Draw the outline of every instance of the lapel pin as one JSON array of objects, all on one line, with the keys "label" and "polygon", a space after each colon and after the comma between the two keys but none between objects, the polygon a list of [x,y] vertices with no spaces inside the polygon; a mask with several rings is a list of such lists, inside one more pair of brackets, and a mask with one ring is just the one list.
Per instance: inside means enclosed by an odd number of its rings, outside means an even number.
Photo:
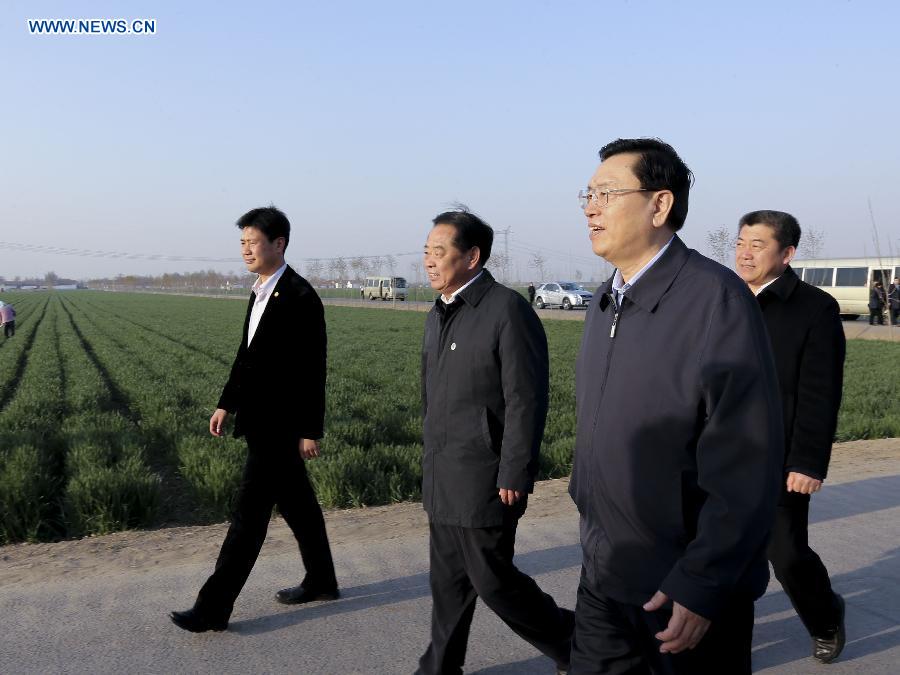
[{"label": "lapel pin", "polygon": [[455,350],[457,346],[455,342],[451,344],[451,350]]},{"label": "lapel pin", "polygon": [[276,291],[273,295],[273,297],[277,297],[279,296],[279,292]]}]

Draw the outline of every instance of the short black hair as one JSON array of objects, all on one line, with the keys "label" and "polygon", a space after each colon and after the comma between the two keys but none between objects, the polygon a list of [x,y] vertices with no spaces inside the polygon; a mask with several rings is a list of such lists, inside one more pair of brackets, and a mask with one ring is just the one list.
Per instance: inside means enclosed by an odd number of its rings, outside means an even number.
[{"label": "short black hair", "polygon": [[480,249],[480,263],[483,268],[490,257],[494,233],[493,229],[481,218],[470,211],[467,207],[461,205],[456,208],[439,214],[432,221],[434,226],[443,225],[449,225],[455,228],[456,232],[453,243],[458,250],[465,252],[476,246]]},{"label": "short black hair", "polygon": [[290,235],[290,222],[284,213],[274,206],[270,206],[252,209],[238,219],[236,226],[242,230],[247,227],[253,227],[261,231],[271,243],[278,238],[282,236],[285,240],[284,250],[288,246]]},{"label": "short black hair", "polygon": [[642,188],[648,190],[668,190],[673,193],[674,201],[666,222],[674,231],[680,230],[685,222],[688,211],[689,199],[689,191],[694,181],[693,174],[677,153],[672,146],[657,138],[638,138],[634,139],[618,139],[607,144],[600,149],[599,154],[601,162],[615,155],[629,153],[640,155],[632,169]]},{"label": "short black hair", "polygon": [[801,228],[796,218],[789,213],[773,210],[758,210],[746,214],[739,220],[738,231],[744,226],[750,226],[760,224],[765,225],[773,229],[774,235],[782,250],[791,246],[798,247],[801,235]]}]

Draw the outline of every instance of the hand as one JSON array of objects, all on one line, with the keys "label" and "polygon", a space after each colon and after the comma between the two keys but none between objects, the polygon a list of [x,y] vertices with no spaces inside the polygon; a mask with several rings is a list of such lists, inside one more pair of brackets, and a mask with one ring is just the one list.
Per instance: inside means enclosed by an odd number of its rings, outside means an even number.
[{"label": "hand", "polygon": [[797,472],[789,472],[786,483],[787,492],[796,492],[802,494],[811,494],[819,491],[822,485],[822,481]]},{"label": "hand", "polygon": [[[672,615],[666,629],[654,635],[656,639],[661,641],[660,652],[676,654],[687,649],[692,649],[697,646],[709,628],[711,621],[691,611],[678,603],[674,601]],[[647,611],[655,611],[661,608],[670,598],[658,590],[651,599],[642,608]]]},{"label": "hand", "polygon": [[524,492],[503,488],[499,488],[499,496],[503,504],[509,506],[513,505],[522,498]]},{"label": "hand", "polygon": [[312,439],[305,439],[301,438],[299,442],[299,450],[302,458],[308,460],[313,459],[320,456],[320,450],[319,441]]},{"label": "hand", "polygon": [[222,430],[229,414],[225,409],[216,409],[210,419],[209,428],[211,435],[218,437],[224,436]]}]

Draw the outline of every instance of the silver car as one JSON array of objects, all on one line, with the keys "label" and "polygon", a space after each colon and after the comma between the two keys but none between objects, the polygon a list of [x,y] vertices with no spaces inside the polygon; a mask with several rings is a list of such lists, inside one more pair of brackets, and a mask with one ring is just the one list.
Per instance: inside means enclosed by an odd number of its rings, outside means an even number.
[{"label": "silver car", "polygon": [[586,308],[591,302],[593,294],[585,289],[579,283],[569,282],[547,282],[538,287],[535,294],[535,306],[539,309],[549,306],[558,306],[564,309],[569,310],[577,307]]}]

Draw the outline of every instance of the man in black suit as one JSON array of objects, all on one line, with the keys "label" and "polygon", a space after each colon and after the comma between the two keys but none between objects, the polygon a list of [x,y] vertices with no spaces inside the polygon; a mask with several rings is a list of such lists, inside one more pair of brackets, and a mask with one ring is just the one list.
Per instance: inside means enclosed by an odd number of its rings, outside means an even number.
[{"label": "man in black suit", "polygon": [[552,659],[563,670],[568,667],[574,617],[513,564],[516,529],[533,488],[548,405],[549,371],[547,341],[541,322],[522,295],[496,282],[484,266],[491,253],[493,230],[477,216],[463,209],[439,214],[425,244],[424,265],[431,287],[440,294],[426,320],[422,359],[422,390],[424,419],[423,504],[430,521],[430,584],[433,602],[431,642],[419,664],[419,673],[430,675],[461,673],[476,602],[479,597],[517,634]]},{"label": "man in black suit", "polygon": [[882,281],[878,280],[873,283],[870,293],[868,307],[870,311],[869,324],[874,326],[877,320],[878,325],[884,325],[884,316],[883,312],[886,300]]},{"label": "man in black suit", "polygon": [[797,220],[788,213],[766,210],[747,213],[740,221],[736,252],[736,270],[758,299],[768,329],[779,379],[784,425],[785,457],[783,483],[768,551],[775,573],[813,639],[813,657],[825,663],[835,660],[844,646],[844,600],[832,590],[827,570],[819,557],[808,545],[808,515],[810,496],[819,490],[826,477],[842,394],[843,367],[845,355],[845,338],[836,300],[825,292],[800,280],[789,266],[800,240],[801,230]]},{"label": "man in black suit", "polygon": [[900,325],[900,278],[895,277],[892,284],[890,284],[888,291],[887,299],[889,306],[889,311],[890,321],[892,325]]},{"label": "man in black suit", "polygon": [[258,274],[247,310],[240,347],[215,412],[210,419],[210,434],[220,438],[228,415],[235,414],[234,437],[246,437],[248,453],[232,519],[212,576],[204,584],[192,609],[170,613],[173,623],[192,632],[225,629],[235,601],[258,557],[273,509],[276,505],[298,541],[306,576],[300,585],[277,592],[276,599],[286,605],[338,598],[339,593],[322,512],[307,475],[304,461],[318,457],[324,422],[326,362],[326,330],[322,303],[310,284],[283,261],[290,234],[290,224],[284,213],[273,207],[253,209],[236,221],[241,233],[241,252],[248,270]]}]

